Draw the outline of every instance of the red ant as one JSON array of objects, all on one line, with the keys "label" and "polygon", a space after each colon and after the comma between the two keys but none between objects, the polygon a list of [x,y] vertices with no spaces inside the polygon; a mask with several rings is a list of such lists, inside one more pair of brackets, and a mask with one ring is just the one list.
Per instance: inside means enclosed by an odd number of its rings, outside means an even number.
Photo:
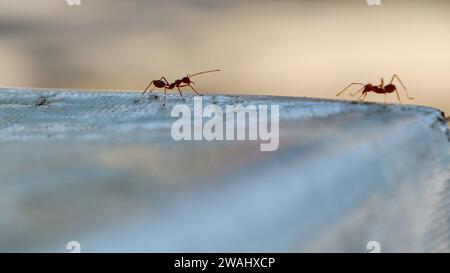
[{"label": "red ant", "polygon": [[381,79],[381,83],[379,86],[373,85],[370,83],[366,84],[360,83],[352,83],[349,85],[343,90],[336,95],[337,97],[353,85],[362,85],[363,87],[356,92],[349,95],[354,96],[357,94],[362,91],[361,95],[358,99],[358,101],[364,101],[364,100],[369,92],[379,93],[380,94],[384,94],[385,96],[385,103],[386,105],[387,93],[388,93],[396,92],[398,100],[401,104],[401,100],[397,88],[393,83],[394,79],[397,79],[400,83],[405,91],[407,98],[411,100],[415,98],[410,97],[408,93],[407,89],[403,83],[398,76],[399,75],[394,74],[391,79],[391,80],[389,84],[385,86],[383,78]]},{"label": "red ant", "polygon": [[164,88],[164,100],[163,105],[165,105],[166,101],[166,95],[167,89],[171,90],[172,89],[177,88],[180,95],[184,103],[185,100],[183,96],[180,88],[188,86],[198,95],[201,96],[201,94],[190,84],[195,84],[190,78],[201,74],[220,71],[220,69],[215,69],[217,70],[213,70],[205,71],[193,74],[189,74],[181,79],[177,79],[174,83],[169,83],[165,77],[163,76],[158,80],[152,80],[150,83],[141,95],[139,99],[136,101],[140,101],[144,95],[148,90],[153,83],[153,88],[149,91],[149,95],[155,88]]}]

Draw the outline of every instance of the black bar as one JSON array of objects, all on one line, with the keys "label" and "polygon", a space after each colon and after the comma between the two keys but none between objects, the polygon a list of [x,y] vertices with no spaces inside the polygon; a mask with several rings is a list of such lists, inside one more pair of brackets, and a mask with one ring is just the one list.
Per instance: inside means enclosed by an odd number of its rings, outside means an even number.
[{"label": "black bar", "polygon": [[[35,269],[49,269],[64,270],[69,268],[78,272],[92,271],[92,269],[126,269],[126,272],[131,272],[131,269],[136,269],[140,272],[293,272],[307,272],[321,270],[351,270],[355,269],[361,272],[369,268],[383,273],[394,264],[398,265],[402,270],[413,269],[423,266],[430,268],[441,265],[445,267],[450,259],[449,254],[384,254],[297,254],[291,253],[287,254],[277,253],[236,253],[232,254],[224,253],[205,253],[135,254],[94,254],[82,253],[80,254],[1,254],[0,258],[3,268],[7,268],[8,263],[17,269],[23,266],[31,266]],[[206,260],[208,265],[204,266]]]}]

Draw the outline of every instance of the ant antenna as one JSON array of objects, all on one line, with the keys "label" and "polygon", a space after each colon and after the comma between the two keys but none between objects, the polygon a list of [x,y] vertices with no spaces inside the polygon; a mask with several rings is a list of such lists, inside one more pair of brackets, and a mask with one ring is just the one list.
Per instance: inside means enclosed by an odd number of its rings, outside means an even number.
[{"label": "ant antenna", "polygon": [[214,69],[216,70],[212,70],[200,72],[193,74],[188,74],[187,77],[192,77],[198,75],[207,73],[216,72],[220,71],[220,69]]},{"label": "ant antenna", "polygon": [[391,79],[391,82],[390,83],[392,84],[395,78],[396,79],[397,79],[405,90],[407,90],[406,86],[404,84],[398,76],[397,74],[394,74]]},{"label": "ant antenna", "polygon": [[412,97],[410,97],[408,91],[406,87],[397,74],[394,74],[391,79],[391,83],[390,81],[391,85],[396,78],[400,83],[405,91],[406,95],[408,99],[415,99]]},{"label": "ant antenna", "polygon": [[356,95],[360,92],[364,90],[366,88],[364,87],[363,87],[356,92],[350,94],[351,97],[352,95],[352,97]]},{"label": "ant antenna", "polygon": [[[343,90],[337,94],[335,95],[337,96],[341,95],[341,94],[352,86],[355,85],[360,85],[364,86],[364,84],[362,83],[352,83],[350,84]],[[359,92],[360,91],[356,92],[359,93]]]}]

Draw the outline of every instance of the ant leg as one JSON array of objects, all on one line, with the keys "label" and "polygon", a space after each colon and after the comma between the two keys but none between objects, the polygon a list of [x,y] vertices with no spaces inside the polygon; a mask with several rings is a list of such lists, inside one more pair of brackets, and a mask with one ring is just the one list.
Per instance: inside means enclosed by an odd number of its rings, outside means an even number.
[{"label": "ant leg", "polygon": [[[151,85],[152,85],[154,81],[151,81],[150,83],[146,88],[139,98],[139,99],[135,101],[139,102],[141,100],[144,95],[148,90]],[[149,92],[149,94],[155,89],[155,85]]]},{"label": "ant leg", "polygon": [[388,104],[387,103],[387,95],[388,94],[384,93],[384,99],[385,97],[384,101],[384,105]]},{"label": "ant leg", "polygon": [[396,79],[400,82],[400,83],[405,91],[407,98],[411,100],[415,98],[411,97],[410,98],[408,91],[406,87],[397,74],[394,74],[391,79],[390,83],[392,84],[395,78]]},{"label": "ant leg", "polygon": [[338,96],[341,94],[353,85],[363,85],[364,87],[364,84],[360,83],[352,83],[350,84],[343,90],[337,94],[335,95]]},{"label": "ant leg", "polygon": [[167,89],[165,86],[164,91],[164,95],[163,106],[167,105],[166,104],[166,93]]},{"label": "ant leg", "polygon": [[360,101],[362,97],[363,97],[365,93],[363,93],[358,97],[357,101]]},{"label": "ant leg", "polygon": [[182,94],[180,87],[177,86],[177,88],[181,97],[183,101],[184,103],[185,101],[185,100]]},{"label": "ant leg", "polygon": [[367,91],[362,99],[363,102],[366,98],[368,94]]},{"label": "ant leg", "polygon": [[401,104],[402,104],[399,94],[398,90],[396,88],[395,92],[396,90],[396,94],[398,99],[400,103]]},{"label": "ant leg", "polygon": [[352,93],[349,95],[353,97],[354,96],[363,90],[364,90],[364,87],[361,88],[361,89],[354,93]]},{"label": "ant leg", "polygon": [[197,91],[192,85],[188,84],[188,85],[197,95],[202,96],[201,94],[197,92]]},{"label": "ant leg", "polygon": [[363,102],[365,99],[368,93],[368,92],[362,94],[361,95],[358,100],[361,102]]}]

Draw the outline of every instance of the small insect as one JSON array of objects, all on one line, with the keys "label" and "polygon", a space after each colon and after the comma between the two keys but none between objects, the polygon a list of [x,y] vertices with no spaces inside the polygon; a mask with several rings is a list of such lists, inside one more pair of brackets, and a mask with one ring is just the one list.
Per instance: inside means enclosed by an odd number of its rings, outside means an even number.
[{"label": "small insect", "polygon": [[[182,93],[181,88],[189,86],[197,95],[201,96],[201,95],[192,85],[196,83],[191,80],[192,77],[202,74],[220,71],[220,69],[214,69],[216,70],[212,70],[200,72],[193,74],[189,74],[181,79],[177,79],[175,82],[171,83],[170,84],[167,80],[163,75],[159,80],[154,80],[150,82],[150,83],[146,88],[141,95],[139,99],[136,100],[136,102],[140,101],[146,92],[149,91],[149,95],[155,88],[164,88],[164,98],[163,105],[165,105],[166,101],[166,93],[168,88],[170,90],[175,88],[176,87],[183,101],[185,101],[185,100]],[[153,84],[153,87],[150,91],[149,89]]]},{"label": "small insect", "polygon": [[359,85],[363,86],[356,92],[349,95],[354,96],[361,92],[362,92],[359,98],[358,97],[358,101],[362,101],[366,98],[368,93],[371,92],[377,93],[386,95],[385,96],[385,105],[386,103],[387,97],[387,93],[392,93],[395,91],[398,99],[401,104],[401,100],[396,85],[393,84],[394,79],[397,79],[400,83],[405,91],[407,98],[411,100],[415,98],[409,96],[408,91],[406,87],[398,76],[398,75],[394,74],[391,79],[390,83],[386,85],[384,85],[384,81],[382,77],[380,85],[374,85],[370,83],[366,84],[360,83],[352,83],[350,84],[343,90],[336,95],[337,96],[341,95],[341,94],[352,86],[355,85]]}]

